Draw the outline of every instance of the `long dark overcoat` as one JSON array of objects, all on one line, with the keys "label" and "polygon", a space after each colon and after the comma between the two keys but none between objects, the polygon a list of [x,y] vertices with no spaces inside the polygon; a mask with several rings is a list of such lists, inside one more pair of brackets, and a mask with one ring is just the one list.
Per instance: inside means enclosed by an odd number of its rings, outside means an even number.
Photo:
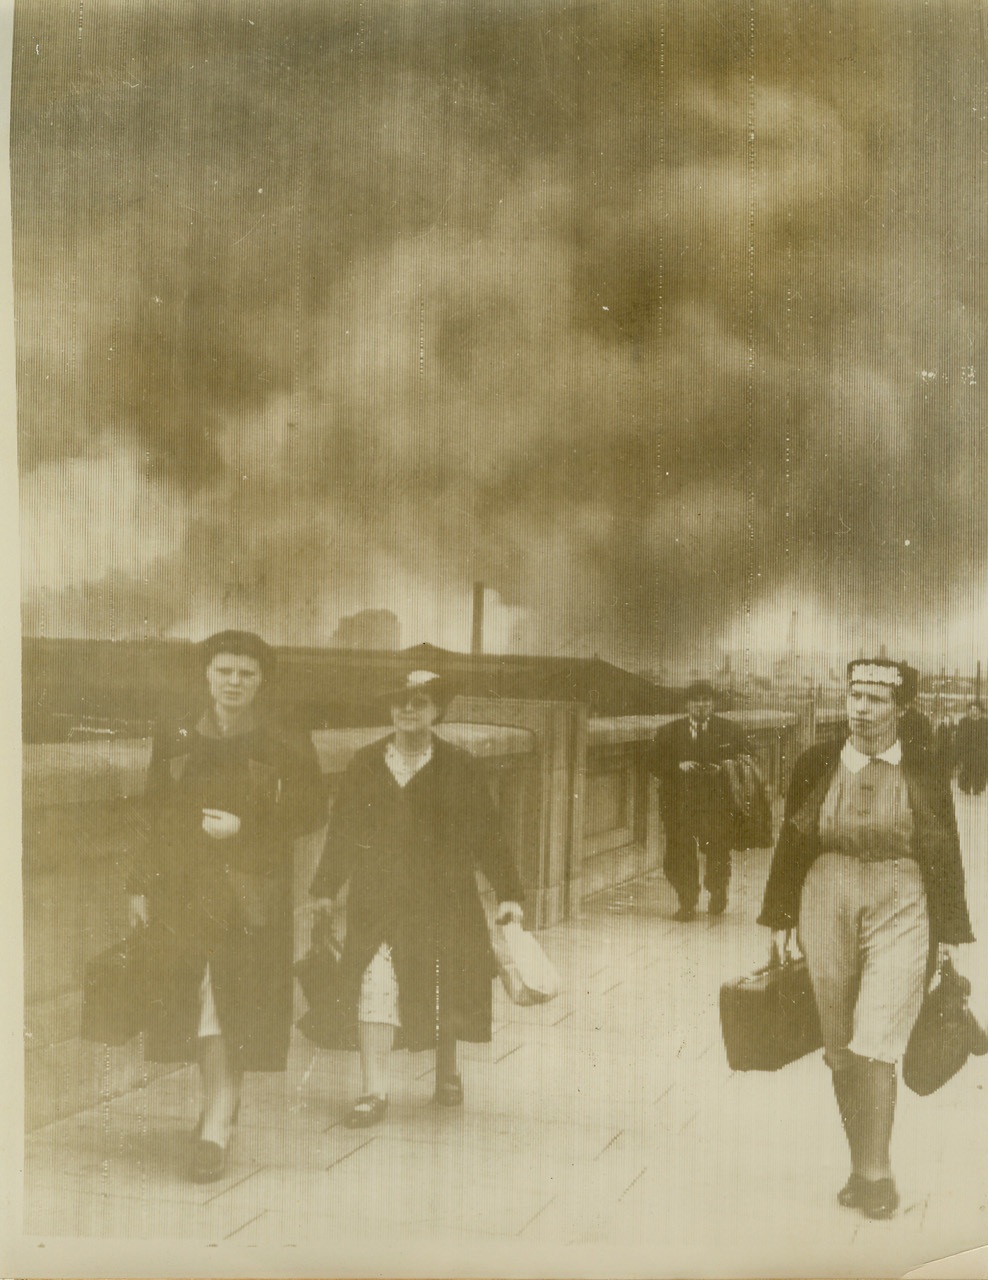
[{"label": "long dark overcoat", "polygon": [[310,890],[315,897],[332,897],[349,880],[346,933],[341,964],[341,1043],[353,1042],[362,974],[383,941],[390,945],[399,992],[400,1033],[395,1042],[413,1050],[435,1047],[439,1035],[480,1043],[491,1040],[491,989],[495,971],[488,930],[475,873],[479,867],[500,901],[521,901],[523,892],[514,864],[500,836],[494,806],[481,768],[468,753],[434,736],[432,759],[403,787],[398,786],[385,762],[386,739],[357,752],[344,774],[330,820],[325,849]]},{"label": "long dark overcoat", "polygon": [[[195,1058],[201,984],[207,962],[220,1025],[229,1050],[245,1070],[284,1070],[290,1037],[293,1001],[292,954],[292,838],[322,826],[326,817],[325,788],[311,741],[259,724],[239,736],[221,737],[211,713],[155,736],[145,796],[147,839],[136,857],[127,890],[147,895],[151,962],[150,1019],[145,1039],[145,1056],[158,1061],[187,1061]],[[219,841],[202,831],[202,809],[213,808],[235,813],[242,821],[238,835]]]},{"label": "long dark overcoat", "polygon": [[[923,874],[932,943],[962,944],[973,940],[965,893],[963,867],[950,784],[932,753],[904,740],[901,767],[914,820],[912,853]],[[844,739],[812,746],[796,760],[786,799],[784,816],[765,891],[759,923],[776,930],[793,929],[798,922],[801,893],[809,868],[820,852],[819,814],[838,766]]]}]

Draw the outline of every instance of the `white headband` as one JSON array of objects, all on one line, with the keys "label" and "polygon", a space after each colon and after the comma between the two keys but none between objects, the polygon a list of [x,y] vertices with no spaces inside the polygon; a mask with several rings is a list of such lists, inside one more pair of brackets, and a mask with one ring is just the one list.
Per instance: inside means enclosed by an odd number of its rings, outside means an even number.
[{"label": "white headband", "polygon": [[887,686],[900,687],[903,683],[903,677],[901,672],[896,666],[871,663],[860,663],[852,666],[849,678],[851,682],[858,682],[873,683]]}]

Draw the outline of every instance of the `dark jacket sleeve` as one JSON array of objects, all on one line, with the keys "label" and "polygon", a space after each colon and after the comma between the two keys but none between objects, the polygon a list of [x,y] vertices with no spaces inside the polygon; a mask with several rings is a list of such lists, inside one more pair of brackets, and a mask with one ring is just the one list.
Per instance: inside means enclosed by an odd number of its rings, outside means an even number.
[{"label": "dark jacket sleeve", "polygon": [[170,787],[168,735],[157,730],[152,739],[151,754],[143,797],[135,806],[132,829],[133,837],[133,855],[126,883],[127,893],[144,896],[148,891],[156,874],[156,845],[155,836],[160,808],[166,801]]},{"label": "dark jacket sleeve", "polygon": [[649,772],[666,786],[675,782],[679,761],[674,741],[675,720],[660,727],[657,731],[651,745],[647,759]]},{"label": "dark jacket sleeve", "polygon": [[938,842],[939,854],[928,891],[937,897],[936,903],[931,903],[931,921],[934,925],[937,941],[952,945],[971,943],[974,939],[966,897],[964,871],[952,794],[948,778],[938,771],[932,771],[930,792],[941,837]]},{"label": "dark jacket sleeve", "polygon": [[521,903],[524,899],[524,890],[486,781],[481,769],[472,758],[467,757],[465,782],[468,804],[468,823],[473,839],[477,864],[494,891],[499,902],[511,901]]},{"label": "dark jacket sleeve", "polygon": [[820,747],[812,747],[796,760],[786,797],[782,823],[771,864],[758,923],[773,930],[794,929],[798,921],[799,904],[806,867],[813,857],[812,836],[800,831],[793,820],[814,784],[821,778],[827,764]]},{"label": "dark jacket sleeve", "polygon": [[355,843],[358,838],[358,825],[361,761],[358,755],[348,765],[341,778],[338,792],[331,809],[322,853],[309,890],[311,896],[319,898],[334,898],[348,879],[352,872]]},{"label": "dark jacket sleeve", "polygon": [[285,784],[289,831],[292,836],[300,836],[317,831],[325,825],[327,817],[327,802],[326,785],[311,737],[305,735],[289,742]]}]

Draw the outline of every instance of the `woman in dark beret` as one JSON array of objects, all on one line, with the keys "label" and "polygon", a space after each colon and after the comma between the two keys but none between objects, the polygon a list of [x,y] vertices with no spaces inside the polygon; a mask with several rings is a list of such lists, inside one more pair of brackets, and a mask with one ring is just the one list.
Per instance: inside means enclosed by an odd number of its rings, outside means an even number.
[{"label": "woman in dark beret", "polygon": [[151,1013],[144,1053],[151,1061],[198,1061],[202,1085],[202,1107],[195,1131],[191,1173],[197,1181],[212,1181],[224,1173],[229,1140],[237,1117],[243,1071],[279,1071],[285,1068],[292,1020],[292,838],[320,827],[325,822],[325,792],[311,740],[286,734],[261,713],[261,690],[270,682],[275,666],[274,652],[258,635],[224,630],[200,645],[199,658],[208,691],[206,710],[155,736],[146,790],[148,834],[128,881],[131,926],[147,925],[151,970]]},{"label": "woman in dark beret", "polygon": [[378,1124],[387,1110],[390,1055],[393,1045],[436,1052],[435,1102],[445,1106],[461,1106],[464,1092],[456,1061],[457,1040],[483,1042],[491,1040],[493,957],[475,872],[479,867],[499,898],[498,920],[522,920],[522,889],[513,863],[500,837],[485,776],[469,754],[436,736],[432,729],[444,713],[450,694],[437,673],[416,670],[386,696],[395,733],[357,752],[346,771],[331,816],[325,850],[309,892],[326,907],[347,882],[347,928],[341,964],[343,1043],[358,1044],[363,1088],[345,1122],[350,1128]]},{"label": "woman in dark beret", "polygon": [[889,1159],[896,1095],[896,1064],[905,1051],[940,947],[973,941],[965,894],[963,869],[949,781],[922,737],[904,734],[901,717],[915,696],[919,677],[909,665],[880,658],[854,661],[848,665],[847,738],[811,747],[795,763],[759,922],[778,932],[797,929],[819,1012],[825,1054],[850,1153],[851,1175],[837,1196],[840,1203],[875,1219],[894,1214],[899,1201]]}]

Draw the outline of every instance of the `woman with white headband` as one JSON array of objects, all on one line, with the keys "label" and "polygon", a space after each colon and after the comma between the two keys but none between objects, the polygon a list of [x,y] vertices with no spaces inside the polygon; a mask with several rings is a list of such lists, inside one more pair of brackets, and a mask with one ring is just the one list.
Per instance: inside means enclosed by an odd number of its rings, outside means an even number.
[{"label": "woman with white headband", "polygon": [[899,732],[899,717],[915,698],[919,674],[907,664],[880,658],[849,663],[847,705],[849,733],[845,741],[813,746],[796,761],[787,797],[784,818],[758,922],[780,932],[797,928],[819,1011],[824,1051],[850,1152],[851,1173],[837,1200],[873,1218],[889,1218],[900,1203],[889,1160],[896,1093],[896,1064],[904,1052],[936,960],[937,947],[974,941],[966,902],[958,835],[949,783],[923,744]]}]

